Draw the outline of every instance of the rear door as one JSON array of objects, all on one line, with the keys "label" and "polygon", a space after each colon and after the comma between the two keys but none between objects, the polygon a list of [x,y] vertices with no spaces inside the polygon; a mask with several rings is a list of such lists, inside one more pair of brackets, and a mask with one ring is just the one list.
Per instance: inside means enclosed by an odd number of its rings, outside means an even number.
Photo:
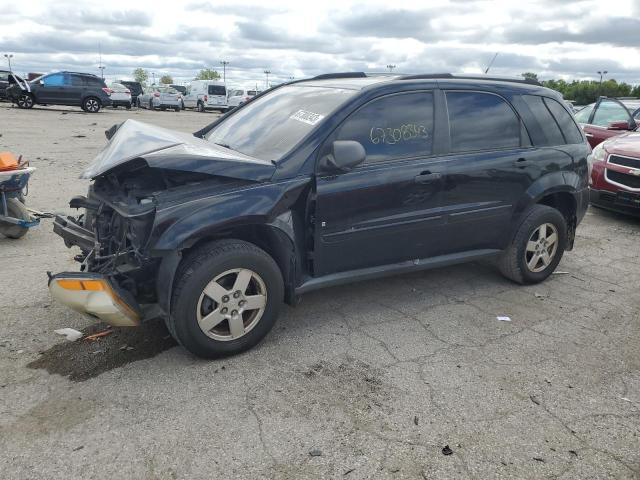
[{"label": "rear door", "polygon": [[610,98],[600,98],[593,109],[586,123],[581,125],[592,148],[609,138],[623,133],[629,129],[614,129],[610,128],[610,124],[614,122],[626,122],[631,126],[636,124],[630,112],[621,102],[616,99]]},{"label": "rear door", "polygon": [[80,105],[83,97],[87,88],[86,77],[72,74],[66,74],[65,85],[63,93],[63,98],[66,105]]},{"label": "rear door", "polygon": [[328,145],[335,140],[356,140],[364,146],[367,156],[363,164],[344,174],[318,176],[316,180],[316,228],[314,262],[314,274],[319,275],[428,257],[439,254],[441,244],[440,231],[443,218],[440,211],[441,175],[444,170],[444,161],[436,155],[434,138],[438,138],[434,118],[434,91],[422,91],[394,94],[374,99],[351,114],[328,140]]},{"label": "rear door", "polygon": [[207,105],[210,107],[226,107],[227,103],[226,88],[224,85],[219,85],[209,84],[207,94]]},{"label": "rear door", "polygon": [[465,251],[501,248],[509,230],[514,209],[528,187],[541,172],[537,165],[541,160],[540,154],[532,147],[522,122],[512,105],[503,97],[494,93],[475,91],[449,90],[445,94],[449,123],[450,150],[443,187],[442,202],[443,214],[447,216],[446,229],[446,242],[443,246],[444,253],[450,254]]}]

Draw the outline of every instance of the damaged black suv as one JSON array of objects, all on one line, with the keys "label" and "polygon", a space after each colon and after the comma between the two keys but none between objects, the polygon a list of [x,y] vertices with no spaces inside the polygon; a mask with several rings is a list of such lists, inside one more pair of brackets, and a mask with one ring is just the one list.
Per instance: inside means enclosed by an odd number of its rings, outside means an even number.
[{"label": "damaged black suv", "polygon": [[131,120],[107,131],[110,140],[82,177],[93,180],[87,196],[72,199],[70,206],[85,211],[79,218],[56,217],[54,228],[68,246],[80,246],[80,271],[54,274],[48,283],[54,297],[70,307],[114,325],[132,325],[161,315],[173,336],[192,353],[208,358],[241,352],[258,343],[273,326],[282,303],[295,304],[301,294],[326,286],[493,257],[504,275],[521,284],[540,282],[553,272],[566,249],[572,249],[575,230],[588,208],[588,144],[559,95],[532,82],[442,75],[381,76],[353,73],[326,75],[273,88],[191,136]]}]

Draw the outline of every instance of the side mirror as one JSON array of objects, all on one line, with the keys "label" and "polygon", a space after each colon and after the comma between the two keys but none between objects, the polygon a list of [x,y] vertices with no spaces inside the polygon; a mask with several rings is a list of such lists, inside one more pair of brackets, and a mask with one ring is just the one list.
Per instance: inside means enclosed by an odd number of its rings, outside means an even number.
[{"label": "side mirror", "polygon": [[366,157],[366,152],[363,146],[359,142],[350,140],[333,141],[331,154],[324,157],[321,162],[321,170],[328,173],[341,173],[349,171],[364,161]]},{"label": "side mirror", "polygon": [[632,122],[622,121],[613,121],[615,122],[610,122],[607,127],[607,130],[633,130],[634,126],[636,125],[632,125]]}]

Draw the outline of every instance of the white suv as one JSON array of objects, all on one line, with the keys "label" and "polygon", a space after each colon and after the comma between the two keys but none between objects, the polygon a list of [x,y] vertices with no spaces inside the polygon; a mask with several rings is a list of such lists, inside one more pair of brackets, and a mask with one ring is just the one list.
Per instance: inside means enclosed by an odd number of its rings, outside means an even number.
[{"label": "white suv", "polygon": [[249,101],[255,96],[261,92],[257,90],[234,89],[229,91],[228,104],[229,108],[234,108],[239,106]]},{"label": "white suv", "polygon": [[229,107],[227,101],[227,90],[224,84],[214,80],[194,80],[187,89],[187,93],[184,97],[183,102],[185,108],[193,108],[201,112],[208,110],[219,110],[221,113],[227,111]]}]

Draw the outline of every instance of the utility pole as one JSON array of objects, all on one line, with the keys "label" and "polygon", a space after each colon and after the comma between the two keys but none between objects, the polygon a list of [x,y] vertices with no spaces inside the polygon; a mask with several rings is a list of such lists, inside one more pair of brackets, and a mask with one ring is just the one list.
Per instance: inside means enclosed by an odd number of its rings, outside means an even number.
[{"label": "utility pole", "polygon": [[494,62],[497,57],[499,52],[496,52],[494,56],[491,61],[487,67],[484,72],[484,74],[488,74],[489,71]]},{"label": "utility pole", "polygon": [[266,76],[266,87],[268,90],[269,86],[269,74],[272,72],[269,70],[264,70],[264,72]]},{"label": "utility pole", "polygon": [[226,87],[226,65],[230,64],[228,63],[230,62],[224,60],[220,62],[222,64],[223,68],[223,82],[225,85]]},{"label": "utility pole", "polygon": [[101,72],[101,77],[104,81],[104,72],[105,66],[102,65],[101,49],[101,45],[99,42],[99,67],[98,67]]},{"label": "utility pole", "polygon": [[12,72],[11,63],[11,58],[13,58],[13,54],[4,54],[4,57],[7,58],[9,67],[9,71]]},{"label": "utility pole", "polygon": [[609,72],[605,70],[602,71],[598,71],[596,72],[600,75],[599,86],[599,97],[602,93],[602,86],[603,76],[607,74]]},{"label": "utility pole", "polygon": [[388,67],[386,68],[388,68],[390,73],[392,73],[393,69],[397,68],[395,64],[390,64],[386,66]]}]

